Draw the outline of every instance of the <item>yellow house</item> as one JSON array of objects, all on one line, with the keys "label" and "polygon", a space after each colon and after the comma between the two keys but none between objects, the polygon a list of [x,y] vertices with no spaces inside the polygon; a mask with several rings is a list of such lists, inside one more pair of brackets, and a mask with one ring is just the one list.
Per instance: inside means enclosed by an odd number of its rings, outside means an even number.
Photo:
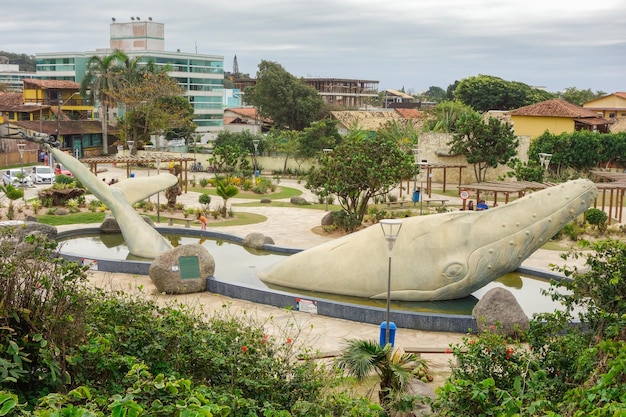
[{"label": "yellow house", "polygon": [[514,131],[517,136],[529,136],[532,140],[547,131],[553,134],[569,133],[582,130],[597,131],[607,133],[610,121],[603,118],[593,111],[573,104],[560,99],[552,99],[510,111],[511,122],[513,125]]},{"label": "yellow house", "polygon": [[80,84],[74,81],[62,80],[51,80],[23,79],[23,92],[24,104],[29,105],[40,105],[49,106],[50,110],[54,117],[63,120],[94,120],[94,107],[79,95]]},{"label": "yellow house", "polygon": [[584,108],[594,111],[602,117],[609,119],[619,119],[626,118],[626,92],[618,92],[593,100],[589,101],[583,104]]}]

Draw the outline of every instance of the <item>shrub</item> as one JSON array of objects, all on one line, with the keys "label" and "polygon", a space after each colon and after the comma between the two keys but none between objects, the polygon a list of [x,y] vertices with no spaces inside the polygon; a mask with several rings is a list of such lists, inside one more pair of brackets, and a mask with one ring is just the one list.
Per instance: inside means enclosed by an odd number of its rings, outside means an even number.
[{"label": "shrub", "polygon": [[66,205],[70,212],[73,213],[79,211],[80,204],[78,200],[79,199],[73,198],[75,199],[70,199],[66,201]]},{"label": "shrub", "polygon": [[91,200],[90,200],[88,204],[88,209],[92,212],[96,212],[102,204],[99,200],[95,199]]},{"label": "shrub", "polygon": [[86,285],[85,268],[59,257],[55,257],[56,242],[50,242],[41,236],[27,236],[23,245],[16,252],[12,228],[5,228],[0,231],[0,288],[2,311],[0,315],[0,373],[3,377],[0,387],[18,395],[22,401],[31,401],[48,392],[62,391],[71,378],[69,372],[70,360],[65,349],[85,337],[82,320],[85,307],[91,298]]},{"label": "shrub", "polygon": [[203,193],[198,197],[198,201],[203,207],[207,213],[210,209],[210,205],[212,198],[210,197],[212,196],[207,193]]},{"label": "shrub", "polygon": [[349,214],[342,210],[338,210],[333,212],[332,217],[333,215],[333,223],[337,225],[341,229],[346,231],[351,232],[357,229],[361,224],[356,215],[357,214]]},{"label": "shrub", "polygon": [[209,179],[205,178],[201,178],[199,181],[199,184],[202,188],[206,188],[207,187],[209,183]]},{"label": "shrub", "polygon": [[585,221],[593,226],[599,230],[604,231],[607,227],[608,215],[602,210],[595,208],[591,208],[586,211],[584,215]]}]

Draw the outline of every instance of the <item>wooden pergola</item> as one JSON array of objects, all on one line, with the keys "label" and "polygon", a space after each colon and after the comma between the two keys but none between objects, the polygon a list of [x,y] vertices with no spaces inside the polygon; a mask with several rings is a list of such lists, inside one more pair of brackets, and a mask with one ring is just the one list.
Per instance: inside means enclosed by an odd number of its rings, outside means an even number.
[{"label": "wooden pergola", "polygon": [[504,182],[500,181],[493,181],[489,182],[484,182],[468,184],[458,187],[460,192],[461,190],[474,191],[476,195],[476,204],[480,199],[480,193],[493,193],[493,201],[492,206],[496,206],[498,202],[498,194],[504,194],[505,198],[505,205],[509,202],[511,193],[515,195],[519,198],[523,197],[528,190],[533,191],[547,188],[552,185],[538,182],[520,181],[508,181]]},{"label": "wooden pergola", "polygon": [[[608,223],[610,226],[612,218],[617,219],[618,223],[622,223],[624,198],[626,191],[626,173],[609,172],[601,171],[590,171],[596,186],[601,192],[600,200],[601,202],[601,209],[605,212],[608,199]],[[598,197],[594,203],[594,208],[598,207]]]},{"label": "wooden pergola", "polygon": [[[150,155],[122,155],[97,157],[81,159],[80,162],[89,165],[89,169],[96,175],[97,173],[98,165],[109,164],[113,165],[126,164],[126,170],[127,178],[131,177],[132,165],[140,166],[139,165],[149,166],[157,163],[157,159],[152,152]],[[160,163],[172,163],[170,162],[180,163],[182,169],[178,172],[179,182],[182,184],[185,194],[188,190],[188,162],[195,162],[195,158],[191,157],[175,156],[170,153],[163,153],[159,159]]]},{"label": "wooden pergola", "polygon": [[[458,186],[461,186],[462,173],[462,169],[466,168],[466,165],[456,164],[428,163],[419,163],[420,170],[426,170],[426,194],[430,199],[432,196],[432,174],[433,170],[438,169],[443,169],[443,192],[445,192],[447,187],[447,169],[459,169],[459,177]],[[407,180],[407,189],[409,189],[410,180]],[[402,197],[402,189],[401,187],[400,195]]]}]

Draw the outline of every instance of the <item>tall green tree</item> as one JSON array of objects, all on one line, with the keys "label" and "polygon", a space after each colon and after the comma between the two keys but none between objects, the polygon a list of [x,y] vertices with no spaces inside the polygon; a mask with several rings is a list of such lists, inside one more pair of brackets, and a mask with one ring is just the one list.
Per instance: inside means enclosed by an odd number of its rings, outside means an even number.
[{"label": "tall green tree", "polygon": [[337,129],[337,121],[332,119],[323,119],[323,120],[312,122],[308,128],[307,126],[299,136],[298,156],[304,158],[311,158],[316,156],[324,149],[331,149],[337,146],[343,140]]},{"label": "tall green tree", "polygon": [[135,140],[135,149],[146,143],[150,142],[150,136],[154,134],[163,135],[168,139],[179,138],[189,140],[195,130],[196,126],[193,122],[194,111],[193,107],[183,95],[183,90],[174,78],[162,71],[152,72],[140,70],[141,75],[126,73],[128,77],[123,85],[114,95],[120,104],[124,105],[125,111],[120,123],[122,140]]},{"label": "tall green tree", "polygon": [[581,90],[574,87],[567,87],[563,92],[559,93],[559,97],[571,103],[576,105],[581,106],[586,102],[599,98],[607,94],[601,91],[597,91],[594,93],[591,89]]},{"label": "tall green tree", "polygon": [[486,75],[478,75],[461,80],[454,91],[454,95],[455,99],[471,107],[478,112],[483,112],[491,110],[510,110],[543,101],[554,97],[552,94],[545,91],[534,88],[520,82],[507,81],[497,77]]},{"label": "tall green tree", "polygon": [[436,86],[430,86],[423,94],[424,97],[430,101],[439,102],[446,100],[447,96],[447,92],[443,88]]},{"label": "tall green tree", "polygon": [[519,142],[508,123],[503,123],[495,118],[490,118],[486,125],[481,115],[477,113],[463,114],[458,122],[456,132],[449,144],[453,153],[464,155],[469,163],[473,164],[476,178],[478,182],[485,181],[486,175],[489,168],[495,168],[501,164],[506,164],[516,155]]},{"label": "tall green tree", "polygon": [[323,101],[315,89],[309,86],[302,80],[295,77],[285,70],[280,64],[264,60],[259,64],[255,86],[246,88],[245,92],[246,102],[254,106],[262,118],[270,118],[278,130],[289,129],[301,131],[312,122],[319,119],[323,106]]},{"label": "tall green tree", "polygon": [[411,176],[414,169],[414,160],[412,155],[401,149],[397,142],[387,137],[373,135],[367,132],[354,130],[331,152],[325,152],[321,154],[319,162],[320,166],[311,169],[307,178],[307,188],[320,195],[335,194],[339,199],[339,203],[347,215],[353,217],[356,222],[361,223],[367,211],[368,202],[376,196],[385,195],[391,189],[398,185],[403,179]]},{"label": "tall green tree", "polygon": [[110,54],[105,56],[92,56],[88,61],[85,76],[81,83],[80,90],[81,96],[86,97],[88,101],[93,104],[98,103],[101,105],[101,117],[103,141],[103,154],[108,156],[108,118],[109,108],[116,105],[115,92],[121,87],[124,78],[122,72],[124,63],[129,61],[128,57],[122,50],[117,50]]}]

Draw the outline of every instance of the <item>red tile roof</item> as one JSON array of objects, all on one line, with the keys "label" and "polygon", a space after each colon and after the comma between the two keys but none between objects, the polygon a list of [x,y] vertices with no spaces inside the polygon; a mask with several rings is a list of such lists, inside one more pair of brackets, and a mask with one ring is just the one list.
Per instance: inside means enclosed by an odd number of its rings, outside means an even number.
[{"label": "red tile roof", "polygon": [[545,101],[513,110],[509,113],[513,116],[533,116],[554,117],[577,118],[600,118],[600,116],[594,111],[581,107],[560,99],[553,99]]},{"label": "red tile roof", "polygon": [[239,114],[239,115],[251,118],[255,118],[257,117],[257,113],[255,108],[248,107],[246,108],[229,108],[225,110],[227,110],[234,113]]},{"label": "red tile roof", "polygon": [[72,81],[64,80],[50,80],[28,79],[23,79],[24,87],[27,88],[26,84],[31,84],[31,85],[43,88],[68,89],[76,90],[80,89],[80,84],[76,82]]},{"label": "red tile roof", "polygon": [[[102,133],[102,125],[100,121],[76,121],[61,121],[60,125],[62,134],[62,136],[68,135],[89,134],[93,134]],[[27,130],[36,131],[40,131],[40,126],[43,133],[50,134],[55,134],[57,126],[57,121],[43,120],[45,121],[25,121],[11,122],[11,124]],[[115,134],[119,128],[109,125],[108,130],[110,134]]]},{"label": "red tile roof", "polygon": [[404,118],[408,119],[412,119],[421,118],[422,114],[419,110],[410,108],[395,108],[395,111],[399,114]]},{"label": "red tile roof", "polygon": [[6,107],[23,106],[23,94],[20,92],[0,92],[0,105],[2,108]]}]

